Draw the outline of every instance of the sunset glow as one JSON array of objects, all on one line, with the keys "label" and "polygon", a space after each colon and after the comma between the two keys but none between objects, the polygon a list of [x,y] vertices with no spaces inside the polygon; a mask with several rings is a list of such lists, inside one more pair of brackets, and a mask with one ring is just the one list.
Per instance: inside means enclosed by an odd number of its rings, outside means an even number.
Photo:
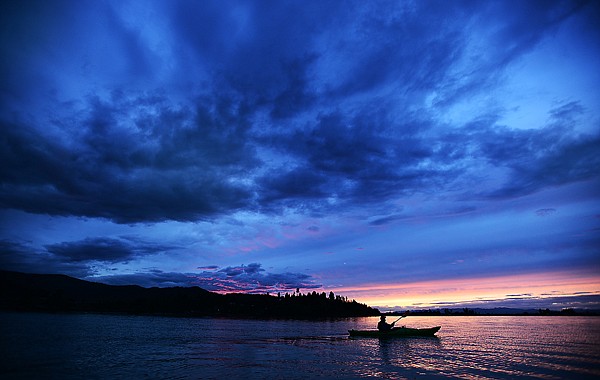
[{"label": "sunset glow", "polygon": [[349,294],[371,305],[377,305],[383,309],[398,309],[452,307],[468,307],[474,305],[478,307],[507,307],[509,301],[551,300],[562,297],[572,297],[584,295],[600,296],[600,276],[594,276],[582,277],[575,273],[565,272],[553,272],[540,274],[507,276],[439,281],[431,281],[400,284],[377,285],[336,289],[341,293]]}]

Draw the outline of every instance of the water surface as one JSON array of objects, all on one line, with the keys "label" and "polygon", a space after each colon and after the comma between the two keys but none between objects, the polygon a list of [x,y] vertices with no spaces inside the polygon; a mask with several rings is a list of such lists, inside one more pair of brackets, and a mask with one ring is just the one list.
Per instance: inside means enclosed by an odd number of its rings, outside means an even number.
[{"label": "water surface", "polygon": [[443,326],[436,338],[399,338],[395,339],[349,338],[346,330],[352,328],[373,328],[378,318],[361,318],[332,321],[250,320],[77,314],[0,313],[0,377],[4,379],[49,378],[132,379],[218,379],[229,378],[288,379],[330,378],[343,379],[377,378],[392,379],[437,378],[476,379],[495,378],[565,379],[600,378],[600,317],[409,317],[401,321],[409,327]]}]

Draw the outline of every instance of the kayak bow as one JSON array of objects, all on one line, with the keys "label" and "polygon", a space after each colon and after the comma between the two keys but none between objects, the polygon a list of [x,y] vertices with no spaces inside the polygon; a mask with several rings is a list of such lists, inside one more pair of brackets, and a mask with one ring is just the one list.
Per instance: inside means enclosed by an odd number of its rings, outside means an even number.
[{"label": "kayak bow", "polygon": [[367,330],[349,330],[350,337],[375,337],[379,338],[394,337],[426,336],[433,336],[440,330],[441,326],[438,326],[430,328],[413,328],[401,327],[395,328],[389,331]]}]

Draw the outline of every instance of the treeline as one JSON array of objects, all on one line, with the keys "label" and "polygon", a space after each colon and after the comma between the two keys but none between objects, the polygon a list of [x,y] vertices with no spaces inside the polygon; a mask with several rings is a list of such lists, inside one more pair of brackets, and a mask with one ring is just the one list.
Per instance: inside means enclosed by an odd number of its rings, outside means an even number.
[{"label": "treeline", "polygon": [[539,309],[538,312],[539,315],[553,315],[551,316],[558,315],[564,316],[575,315],[598,315],[597,311],[582,310],[578,310],[571,308],[566,308],[560,310],[560,311],[547,309]]},{"label": "treeline", "polygon": [[0,310],[63,312],[96,312],[146,314],[159,314],[183,316],[214,316],[276,318],[323,318],[352,317],[378,315],[378,310],[332,293],[315,293],[301,294],[298,290],[291,295],[284,295],[218,294],[196,287],[144,288],[137,286],[114,286],[85,281],[62,275],[45,275],[0,271]]},{"label": "treeline", "polygon": [[[326,299],[346,302],[349,302],[348,298],[339,295],[335,295],[332,291],[328,293],[324,292],[319,293],[315,291],[309,292],[305,294],[301,293],[300,289],[298,287],[295,292],[290,294],[286,292],[283,296],[284,298],[303,297],[308,297],[314,299],[318,297],[322,299]],[[281,292],[278,292],[277,296],[278,298],[282,297]]]},{"label": "treeline", "polygon": [[265,295],[233,294],[228,294],[223,296],[227,301],[222,310],[225,314],[267,317],[318,318],[372,316],[380,314],[379,310],[357,302],[355,300],[349,301],[346,297],[336,296],[332,291],[328,294],[315,292],[304,294],[297,292],[295,293],[275,296]]}]

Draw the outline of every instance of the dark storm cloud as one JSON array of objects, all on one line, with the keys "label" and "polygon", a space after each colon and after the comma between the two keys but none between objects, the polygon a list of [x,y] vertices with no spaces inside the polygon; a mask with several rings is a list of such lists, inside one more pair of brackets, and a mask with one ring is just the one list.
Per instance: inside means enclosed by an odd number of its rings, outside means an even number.
[{"label": "dark storm cloud", "polygon": [[58,273],[65,274],[80,278],[91,275],[95,272],[87,263],[79,262],[75,262],[58,257],[42,249],[35,249],[30,243],[5,239],[0,241],[0,269],[14,271],[30,273]]},{"label": "dark storm cloud", "polygon": [[[170,220],[196,220],[232,210],[248,204],[250,192],[227,177],[255,162],[244,141],[245,121],[225,94],[197,99],[193,110],[172,103],[164,93],[158,94],[141,92],[134,78],[142,78],[146,71],[154,69],[148,46],[143,46],[141,34],[132,29],[106,4],[79,2],[75,4],[57,2],[50,6],[43,2],[32,2],[26,7],[19,2],[6,2],[0,49],[3,53],[2,86],[3,111],[0,117],[0,182],[0,206],[41,214],[103,217],[122,223]],[[44,115],[41,109],[8,113],[15,104],[15,96],[26,106],[43,97],[55,111]],[[81,88],[86,97],[75,102],[58,102],[64,95],[57,92],[62,78],[73,89]],[[14,81],[16,74],[37,72],[38,82]],[[89,96],[95,89],[94,82],[112,92],[109,98]],[[58,70],[54,65],[62,65],[69,73]],[[25,117],[31,111],[36,117]]]},{"label": "dark storm cloud", "polygon": [[35,213],[103,217],[122,223],[168,220],[193,220],[233,210],[249,203],[249,189],[231,183],[228,176],[235,177],[242,169],[250,167],[256,162],[251,149],[244,141],[244,125],[227,100],[220,99],[214,104],[199,102],[195,113],[185,109],[172,109],[161,95],[149,95],[136,99],[125,99],[118,93],[113,95],[110,104],[93,98],[84,117],[60,122],[86,126],[81,132],[73,130],[72,141],[63,141],[36,133],[35,128],[27,124],[3,123],[0,129],[0,173],[4,187],[0,188],[2,206]]},{"label": "dark storm cloud", "polygon": [[97,238],[95,239],[86,239],[82,241],[74,242],[68,242],[49,245],[45,247],[49,252],[66,260],[73,262],[82,262],[93,260],[98,260],[113,263],[127,261],[135,257],[136,253],[132,249],[130,245],[120,240],[107,238]]},{"label": "dark storm cloud", "polygon": [[119,263],[128,261],[142,256],[165,252],[169,251],[178,247],[146,243],[137,239],[91,238],[87,238],[80,241],[70,242],[48,245],[45,247],[48,251],[61,259],[71,262],[83,262],[98,261],[108,263]]},{"label": "dark storm cloud", "polygon": [[[262,203],[267,204],[280,200],[286,205],[303,204],[312,199],[323,210],[329,207],[321,201],[333,196],[341,204],[334,207],[346,207],[349,203],[380,202],[403,193],[411,193],[444,173],[419,168],[419,163],[433,154],[420,134],[428,129],[428,124],[414,120],[400,125],[385,126],[388,121],[373,113],[357,116],[350,119],[337,113],[321,116],[312,129],[305,131],[295,131],[291,134],[275,135],[270,137],[271,147],[294,158],[299,166],[287,170],[280,168],[268,173],[258,183],[261,187]],[[406,132],[399,136],[393,135],[394,126]]]},{"label": "dark storm cloud", "polygon": [[0,269],[36,273],[61,273],[77,277],[85,277],[94,275],[97,270],[96,265],[104,266],[108,264],[124,263],[150,255],[168,252],[181,247],[150,242],[136,237],[124,236],[117,239],[104,237],[94,238],[88,238],[78,241],[65,242],[47,245],[42,248],[37,248],[27,242],[5,239],[0,241]]},{"label": "dark storm cloud", "polygon": [[321,287],[310,275],[299,273],[274,273],[266,272],[258,262],[250,264],[223,268],[216,271],[217,266],[210,266],[210,270],[205,270],[200,273],[170,273],[158,271],[123,275],[116,275],[87,278],[91,280],[116,285],[124,285],[135,284],[146,287],[189,286],[198,286],[207,290],[223,292],[237,292],[258,293],[284,291],[293,291],[298,288],[305,289],[316,289]]},{"label": "dark storm cloud", "polygon": [[7,240],[9,239],[0,240],[0,268],[5,270],[24,271],[29,270],[34,261],[34,257],[31,254],[32,249],[29,245],[22,242]]},{"label": "dark storm cloud", "polygon": [[[360,2],[233,2],[229,3],[177,1],[166,6],[157,2],[166,26],[148,33],[145,24],[137,24],[116,4],[79,2],[33,3],[30,8],[13,1],[4,7],[1,52],[6,59],[1,62],[0,163],[0,206],[40,214],[107,218],[118,223],[201,220],[241,210],[277,211],[287,206],[314,213],[350,209],[356,205],[375,205],[418,192],[431,193],[461,185],[461,178],[476,180],[478,175],[469,171],[469,162],[480,160],[510,171],[511,180],[499,189],[484,190],[484,197],[517,197],[551,186],[592,178],[597,163],[598,136],[576,137],[564,126],[584,110],[575,100],[553,110],[550,126],[542,131],[518,131],[497,126],[498,114],[463,127],[468,133],[439,132],[438,109],[424,106],[426,94],[435,94],[430,102],[441,109],[485,90],[504,77],[505,69],[539,43],[585,3],[483,2],[443,2],[389,3],[377,6]],[[379,91],[389,86],[395,87],[393,98]],[[485,49],[477,44],[479,31],[486,40]]]}]

